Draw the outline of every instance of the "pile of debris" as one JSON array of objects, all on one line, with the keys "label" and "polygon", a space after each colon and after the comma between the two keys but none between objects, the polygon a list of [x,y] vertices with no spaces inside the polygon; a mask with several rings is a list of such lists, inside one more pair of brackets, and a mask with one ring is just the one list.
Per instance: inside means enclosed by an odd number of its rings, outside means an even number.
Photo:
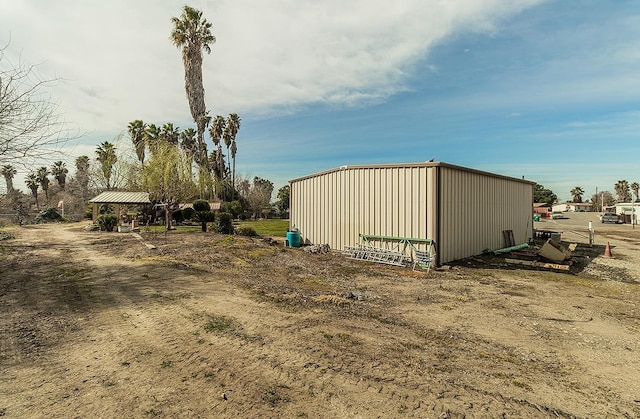
[{"label": "pile of debris", "polygon": [[330,251],[330,246],[327,244],[315,244],[305,247],[304,246],[304,251],[308,253],[315,254],[328,254]]},{"label": "pile of debris", "polygon": [[556,270],[569,271],[573,263],[572,254],[575,250],[578,244],[574,243],[570,244],[568,248],[564,248],[561,244],[550,238],[542,246],[539,250],[514,250],[509,253],[516,258],[506,258],[505,262],[512,264],[522,265]]},{"label": "pile of debris", "polygon": [[569,271],[574,261],[571,254],[578,248],[576,243],[571,244],[568,248],[564,248],[560,243],[560,234],[555,234],[548,238],[542,246],[531,248],[527,243],[516,245],[514,241],[512,230],[505,230],[503,233],[506,247],[502,249],[494,250],[493,255],[509,254],[509,257],[505,258],[506,263],[511,264],[565,271]]}]

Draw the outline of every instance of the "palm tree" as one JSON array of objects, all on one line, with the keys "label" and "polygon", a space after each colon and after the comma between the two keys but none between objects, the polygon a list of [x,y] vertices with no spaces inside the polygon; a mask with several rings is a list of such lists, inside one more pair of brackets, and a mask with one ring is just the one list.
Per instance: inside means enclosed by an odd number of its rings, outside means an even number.
[{"label": "palm tree", "polygon": [[631,195],[629,191],[629,186],[628,181],[624,180],[620,180],[614,185],[614,189],[616,193],[618,200],[618,202],[627,202],[631,200]]},{"label": "palm tree", "polygon": [[38,178],[35,173],[31,173],[25,178],[25,183],[27,186],[31,191],[33,197],[34,197],[37,209],[39,210],[38,195],[38,189],[40,185]]},{"label": "palm tree", "polygon": [[55,161],[51,168],[51,174],[53,175],[61,189],[64,190],[66,183],[66,177],[68,173],[68,170],[65,163],[62,161]]},{"label": "palm tree", "polygon": [[11,193],[14,190],[12,181],[14,177],[17,173],[17,171],[12,165],[8,164],[3,166],[0,170],[0,173],[5,179],[7,189],[7,193]]},{"label": "palm tree", "polygon": [[232,183],[233,187],[232,190],[232,194],[235,187],[235,165],[236,161],[235,159],[237,151],[236,137],[241,125],[241,120],[237,113],[231,113],[227,119],[227,130],[229,134],[231,142],[230,149],[230,156],[233,161],[232,178]]},{"label": "palm tree", "polygon": [[48,195],[48,188],[50,180],[49,180],[48,176],[50,173],[47,167],[43,166],[38,169],[36,173],[37,179],[40,184],[41,187],[45,193],[46,201],[48,205],[49,200]]},{"label": "palm tree", "polygon": [[181,17],[172,17],[173,28],[170,35],[171,42],[177,47],[182,49],[182,56],[185,73],[185,88],[191,114],[197,127],[197,138],[201,159],[206,159],[206,150],[203,155],[204,146],[204,133],[209,120],[206,109],[202,76],[202,51],[211,52],[210,44],[215,43],[216,39],[210,31],[212,24],[202,17],[202,12],[198,10],[185,5]]},{"label": "palm tree", "polygon": [[196,140],[195,142],[196,131],[192,128],[188,128],[180,133],[180,145],[190,159],[193,160],[194,153],[196,152]]},{"label": "palm tree", "polygon": [[146,124],[141,120],[135,120],[130,122],[128,126],[128,130],[130,137],[135,149],[137,157],[141,164],[144,164],[146,143],[145,142],[145,132]]},{"label": "palm tree", "polygon": [[102,172],[104,176],[106,183],[106,189],[108,190],[112,188],[110,183],[112,172],[113,167],[117,160],[115,144],[105,141],[99,145],[96,150],[97,160],[100,163]]},{"label": "palm tree", "polygon": [[218,114],[214,119],[209,131],[210,136],[213,142],[216,147],[216,155],[217,159],[215,161],[215,172],[220,175],[224,172],[223,167],[218,167],[223,164],[222,155],[222,149],[221,144],[224,134],[226,130],[226,123],[225,118]]},{"label": "palm tree", "polygon": [[582,196],[584,193],[584,189],[578,186],[569,191],[572,196],[574,204],[575,203],[581,203],[582,201]]},{"label": "palm tree", "polygon": [[76,175],[75,177],[81,189],[83,198],[84,198],[88,188],[89,175],[88,174],[90,162],[89,161],[89,156],[83,155],[76,158],[75,162],[76,168]]},{"label": "palm tree", "polygon": [[172,123],[165,123],[161,129],[161,137],[170,144],[178,145],[179,140],[180,136],[180,132],[178,127],[174,127]]},{"label": "palm tree", "polygon": [[640,185],[638,182],[634,182],[630,185],[631,191],[632,189],[634,196],[635,194],[635,201],[633,202],[638,202],[640,198],[639,196],[640,192]]},{"label": "palm tree", "polygon": [[161,129],[156,126],[154,123],[147,125],[144,131],[144,140],[149,149],[152,154],[157,150],[158,143],[161,138]]}]

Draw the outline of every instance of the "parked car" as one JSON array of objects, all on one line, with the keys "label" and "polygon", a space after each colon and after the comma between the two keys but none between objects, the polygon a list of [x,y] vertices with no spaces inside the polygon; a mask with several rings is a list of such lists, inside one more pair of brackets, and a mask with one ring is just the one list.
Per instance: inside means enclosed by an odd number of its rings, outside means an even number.
[{"label": "parked car", "polygon": [[551,218],[554,219],[563,219],[564,217],[563,213],[559,211],[553,211],[551,215]]},{"label": "parked car", "polygon": [[621,221],[620,220],[617,214],[613,213],[605,213],[600,216],[600,219],[601,223],[618,223]]}]

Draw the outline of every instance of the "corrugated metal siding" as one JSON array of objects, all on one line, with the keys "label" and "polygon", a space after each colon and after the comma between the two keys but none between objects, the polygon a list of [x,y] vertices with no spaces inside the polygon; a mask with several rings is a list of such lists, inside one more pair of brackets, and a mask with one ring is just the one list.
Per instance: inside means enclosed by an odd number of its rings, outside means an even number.
[{"label": "corrugated metal siding", "polygon": [[141,204],[150,203],[149,193],[145,192],[133,192],[111,191],[105,191],[88,201],[91,203],[108,203],[131,204]]},{"label": "corrugated metal siding", "polygon": [[502,232],[504,230],[512,230],[517,244],[526,243],[532,234],[532,184],[473,172],[457,170],[446,167],[440,167],[440,189],[439,262],[444,263],[482,253],[486,249],[494,250],[505,247]]},{"label": "corrugated metal siding", "polygon": [[435,192],[435,167],[414,165],[410,166],[350,167],[300,179],[291,182],[291,226],[300,230],[303,241],[317,244],[325,243],[334,249],[341,249],[345,246],[357,244],[361,233],[366,234],[422,238],[434,238],[436,222],[434,218],[436,205]]}]

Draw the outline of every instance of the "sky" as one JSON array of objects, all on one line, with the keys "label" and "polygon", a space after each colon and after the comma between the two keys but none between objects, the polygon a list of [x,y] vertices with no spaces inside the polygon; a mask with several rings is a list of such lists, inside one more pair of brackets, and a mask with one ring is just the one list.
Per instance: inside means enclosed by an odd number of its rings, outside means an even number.
[{"label": "sky", "polygon": [[[640,181],[640,3],[635,0],[450,0],[269,0],[192,0],[189,5],[203,11],[217,40],[202,60],[206,104],[212,115],[239,114],[243,122],[237,137],[237,172],[246,177],[258,176],[273,181],[276,191],[292,179],[345,165],[417,162],[434,160],[534,181],[554,191],[561,201],[571,199],[570,190],[579,185],[588,200],[597,191],[612,190],[617,180]],[[41,74],[61,78],[49,91],[67,121],[84,134],[66,146],[69,168],[79,154],[95,157],[95,148],[100,142],[119,139],[120,148],[128,147],[127,123],[137,119],[158,125],[171,122],[182,129],[194,127],[184,89],[184,72],[180,51],[170,42],[171,18],[180,15],[183,2],[167,0],[0,0],[0,42],[9,58],[36,65]],[[14,181],[15,186],[26,190],[20,173]]]}]

